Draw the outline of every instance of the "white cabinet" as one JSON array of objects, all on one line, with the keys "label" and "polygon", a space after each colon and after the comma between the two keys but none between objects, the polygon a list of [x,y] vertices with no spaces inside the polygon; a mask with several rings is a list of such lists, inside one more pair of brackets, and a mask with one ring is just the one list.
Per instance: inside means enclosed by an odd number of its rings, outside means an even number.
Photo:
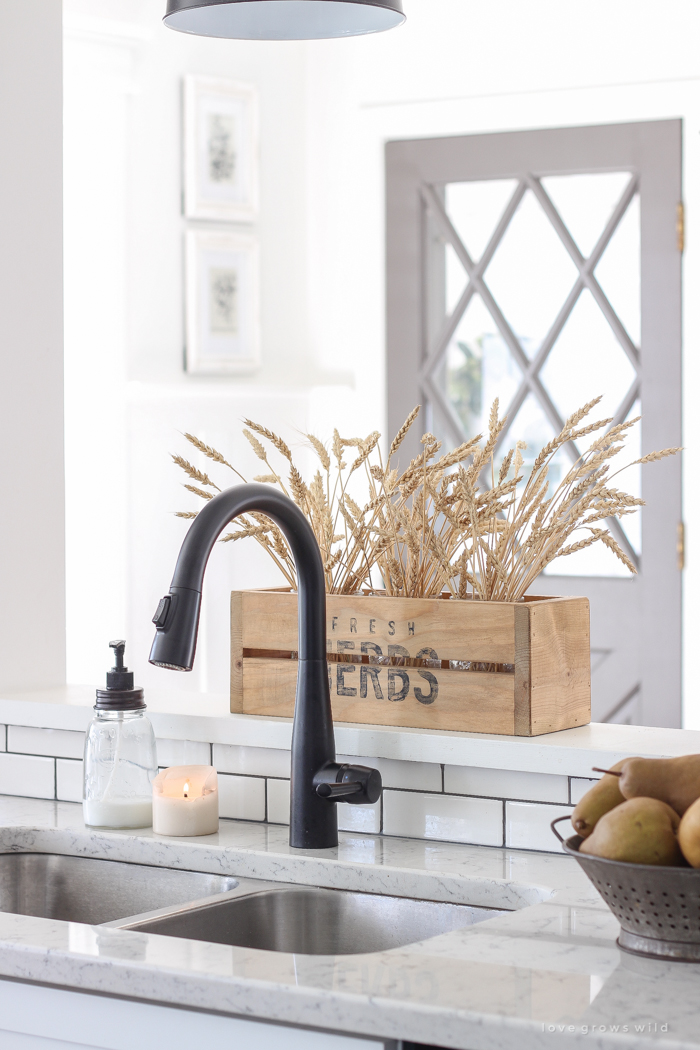
[{"label": "white cabinet", "polygon": [[4,1050],[191,1050],[200,1046],[210,1050],[383,1050],[393,1050],[396,1044],[357,1037],[314,1031],[148,1003],[66,990],[0,979],[0,1047]]}]

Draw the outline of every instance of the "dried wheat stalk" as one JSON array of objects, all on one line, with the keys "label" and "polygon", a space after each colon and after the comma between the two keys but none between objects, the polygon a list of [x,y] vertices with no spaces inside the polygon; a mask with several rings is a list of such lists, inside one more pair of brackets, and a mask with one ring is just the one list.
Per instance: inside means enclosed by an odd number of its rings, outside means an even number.
[{"label": "dried wheat stalk", "polygon": [[[602,399],[596,397],[568,418],[561,432],[538,453],[527,477],[523,457],[525,442],[517,442],[496,467],[495,450],[507,419],[499,419],[497,398],[492,407],[484,446],[481,435],[440,457],[441,443],[430,433],[421,437],[422,451],[402,472],[391,463],[419,413],[419,405],[412,411],[391,444],[387,464],[383,463],[376,430],[364,438],[343,438],[335,429],[329,450],[313,433],[304,435],[321,465],[309,483],[303,478],[285,441],[272,431],[246,418],[243,434],[269,472],[255,477],[254,481],[275,485],[294,500],[310,522],[322,555],[328,593],[349,594],[380,584],[384,594],[400,597],[435,597],[447,592],[455,599],[518,601],[548,564],[602,541],[633,573],[635,567],[607,530],[594,524],[634,512],[644,502],[612,486],[609,461],[623,449],[626,435],[637,419],[609,428],[610,418],[580,425]],[[264,547],[292,588],[297,588],[293,557],[280,530],[261,514],[238,517],[223,542],[252,537]],[[553,459],[564,444],[601,431],[552,491],[548,476]],[[191,480],[184,487],[206,501],[219,486],[180,455],[172,458]],[[207,458],[242,476],[219,452],[188,433],[185,438]],[[628,466],[656,462],[681,450],[673,448],[647,454]],[[356,494],[358,476],[366,483],[367,501],[361,507],[349,490]],[[278,471],[269,461],[267,444],[285,460]],[[347,449],[356,450],[349,466],[345,459]],[[191,519],[196,513],[182,510],[177,516]]]}]

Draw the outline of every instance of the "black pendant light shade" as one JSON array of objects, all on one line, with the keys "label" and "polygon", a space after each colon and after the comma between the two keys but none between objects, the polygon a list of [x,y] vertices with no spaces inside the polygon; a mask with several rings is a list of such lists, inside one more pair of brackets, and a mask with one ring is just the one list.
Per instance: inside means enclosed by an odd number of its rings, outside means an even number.
[{"label": "black pendant light shade", "polygon": [[168,0],[164,22],[170,28],[195,35],[239,39],[272,39],[279,40],[331,38],[366,34],[387,30],[405,22],[401,0]]}]

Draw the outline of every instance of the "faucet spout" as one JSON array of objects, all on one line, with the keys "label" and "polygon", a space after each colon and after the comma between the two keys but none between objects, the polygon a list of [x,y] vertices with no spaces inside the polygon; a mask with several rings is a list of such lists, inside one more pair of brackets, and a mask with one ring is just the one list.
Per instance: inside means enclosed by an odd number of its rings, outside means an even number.
[{"label": "faucet spout", "polygon": [[[204,572],[213,546],[224,528],[240,514],[259,512],[274,521],[289,543],[297,569],[299,638],[297,687],[292,739],[291,772],[290,846],[315,849],[332,847],[338,844],[336,799],[362,805],[376,801],[382,788],[379,773],[366,767],[338,765],[336,761],[326,650],[326,603],[323,564],[316,539],[306,518],[290,499],[264,484],[245,484],[223,491],[208,502],[193,522],[183,542],[168,595],[160,601],[154,619],[156,633],[149,659],[153,665],[183,671],[191,671],[195,656]],[[319,793],[319,785],[345,783],[344,790]]]}]

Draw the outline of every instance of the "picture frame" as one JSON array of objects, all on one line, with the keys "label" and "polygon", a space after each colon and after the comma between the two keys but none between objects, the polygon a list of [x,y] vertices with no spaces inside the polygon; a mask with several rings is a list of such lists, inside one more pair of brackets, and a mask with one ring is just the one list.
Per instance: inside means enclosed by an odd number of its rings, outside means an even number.
[{"label": "picture frame", "polygon": [[252,233],[236,230],[189,229],[185,235],[185,324],[186,330],[185,367],[187,372],[211,375],[226,375],[249,374],[260,366],[259,288],[259,254],[257,237]]},{"label": "picture frame", "polygon": [[252,222],[257,218],[259,203],[259,164],[258,94],[255,86],[227,79],[197,75],[185,75],[184,80],[183,174],[184,178],[183,210],[187,219],[238,222]]}]

